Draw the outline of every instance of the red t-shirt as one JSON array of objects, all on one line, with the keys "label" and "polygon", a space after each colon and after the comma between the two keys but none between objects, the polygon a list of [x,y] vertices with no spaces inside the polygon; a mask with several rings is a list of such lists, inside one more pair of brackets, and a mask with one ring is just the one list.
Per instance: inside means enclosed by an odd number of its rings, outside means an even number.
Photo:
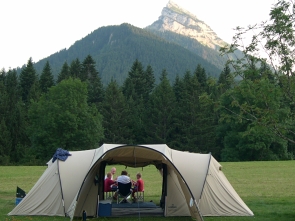
[{"label": "red t-shirt", "polygon": [[143,191],[144,189],[144,183],[142,179],[138,179],[135,185],[136,189],[136,191]]},{"label": "red t-shirt", "polygon": [[115,181],[109,178],[106,178],[104,181],[104,192],[111,192],[111,185],[115,183]]}]

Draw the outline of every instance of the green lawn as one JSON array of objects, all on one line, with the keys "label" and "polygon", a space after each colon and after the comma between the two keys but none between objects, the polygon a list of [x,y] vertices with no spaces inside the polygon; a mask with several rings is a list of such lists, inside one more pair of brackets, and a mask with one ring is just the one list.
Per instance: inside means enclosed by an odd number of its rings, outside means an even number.
[{"label": "green lawn", "polygon": [[[204,221],[210,221],[214,220],[221,221],[271,221],[275,220],[284,221],[295,221],[295,161],[276,161],[274,162],[241,162],[221,163],[223,167],[222,169],[228,179],[243,200],[254,213],[255,217],[204,217]],[[33,166],[4,166],[0,168],[0,221],[35,221],[39,220],[44,221],[48,221],[69,220],[69,218],[61,217],[22,217],[18,216],[14,217],[7,216],[7,213],[11,211],[15,205],[15,194],[17,185],[28,192],[47,167]],[[132,178],[135,179],[135,173],[141,172],[145,181],[145,197],[146,201],[152,200],[158,204],[161,190],[161,178],[154,166],[150,166],[143,168],[126,168]],[[192,219],[189,217],[166,217],[138,217],[134,218],[104,218],[90,219],[94,221],[98,220],[113,221],[130,221],[141,220],[145,221],[176,220],[187,221]],[[117,176],[125,167],[121,166],[117,166]],[[106,170],[110,170],[109,166]]]}]

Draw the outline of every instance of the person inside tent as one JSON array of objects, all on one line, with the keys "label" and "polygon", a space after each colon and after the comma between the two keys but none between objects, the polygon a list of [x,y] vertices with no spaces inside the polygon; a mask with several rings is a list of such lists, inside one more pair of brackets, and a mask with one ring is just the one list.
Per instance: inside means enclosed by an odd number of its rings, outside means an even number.
[{"label": "person inside tent", "polygon": [[[113,180],[117,180],[113,178],[115,177],[114,176],[116,172],[116,168],[115,167],[111,168],[110,174],[111,172],[111,179]],[[105,175],[105,180],[107,177],[107,175]]]},{"label": "person inside tent", "polygon": [[136,202],[137,200],[135,196],[136,191],[137,192],[141,192],[144,191],[144,181],[143,181],[141,173],[137,173],[136,176],[137,180],[135,181],[132,180],[132,182],[134,186],[132,194],[132,198],[133,202]]},{"label": "person inside tent", "polygon": [[108,174],[107,172],[107,177],[104,181],[104,192],[110,192],[115,190],[116,188],[116,181],[115,181],[111,179],[112,175],[110,172]]},{"label": "person inside tent", "polygon": [[[122,171],[120,176],[118,176],[116,182],[119,183],[126,184],[131,182],[131,180],[129,176],[128,177],[128,173],[125,169],[124,171]],[[116,192],[113,197],[114,200],[118,199],[117,198],[118,193]]]}]

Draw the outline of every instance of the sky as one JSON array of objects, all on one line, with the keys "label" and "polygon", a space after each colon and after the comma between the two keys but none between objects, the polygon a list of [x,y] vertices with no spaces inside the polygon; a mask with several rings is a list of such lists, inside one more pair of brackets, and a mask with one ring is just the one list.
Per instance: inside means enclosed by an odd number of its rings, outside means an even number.
[{"label": "sky", "polygon": [[[70,0],[4,0],[0,2],[0,25],[1,29],[0,42],[0,69],[4,68],[7,72],[11,68],[20,67],[28,61],[30,57],[36,62],[57,52],[68,47],[100,27],[112,25],[119,25],[123,23],[128,23],[137,27],[143,28],[151,24],[158,19],[161,14],[162,9],[166,6],[169,0]],[[206,23],[220,38],[229,43],[231,42],[235,32],[234,30],[237,26],[244,27],[265,21],[269,19],[269,13],[276,0],[176,0],[172,0],[177,4],[190,12]]]}]

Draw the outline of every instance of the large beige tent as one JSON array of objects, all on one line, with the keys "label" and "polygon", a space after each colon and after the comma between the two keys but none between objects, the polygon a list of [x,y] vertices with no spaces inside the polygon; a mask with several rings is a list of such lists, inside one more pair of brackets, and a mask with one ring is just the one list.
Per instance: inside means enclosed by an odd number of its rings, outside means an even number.
[{"label": "large beige tent", "polygon": [[163,216],[191,216],[199,220],[203,220],[201,216],[253,216],[252,212],[238,195],[226,178],[221,169],[221,165],[209,154],[201,154],[178,151],[170,148],[166,144],[152,145],[132,145],[104,144],[100,148],[82,151],[73,151],[66,161],[57,160],[53,163],[49,163],[48,167],[34,186],[27,195],[8,215],[34,215],[61,216],[78,217],[82,215],[82,211],[86,210],[88,216],[97,217],[97,208],[99,201],[103,199],[103,179],[105,171],[106,164],[120,164],[132,167],[143,167],[152,164],[162,171],[163,177],[162,197],[163,201]]}]

